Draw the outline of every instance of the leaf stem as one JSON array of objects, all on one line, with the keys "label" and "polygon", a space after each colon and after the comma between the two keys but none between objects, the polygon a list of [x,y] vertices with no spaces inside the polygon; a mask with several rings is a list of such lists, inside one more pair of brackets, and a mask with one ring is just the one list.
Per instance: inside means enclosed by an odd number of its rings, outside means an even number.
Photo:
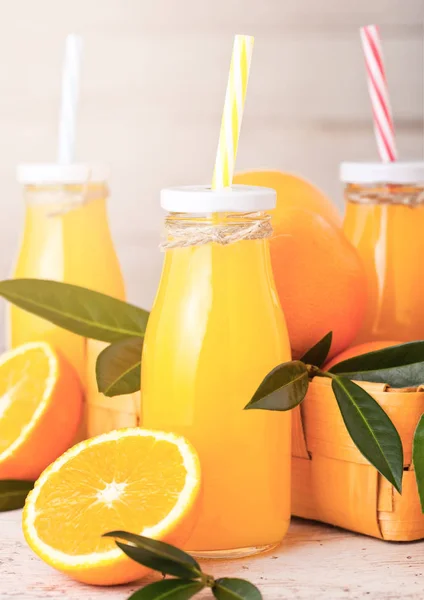
[{"label": "leaf stem", "polygon": [[311,379],[316,376],[329,378],[334,379],[335,376],[331,373],[326,371],[324,371],[317,367],[313,365],[308,364],[306,365],[308,373],[308,374]]},{"label": "leaf stem", "polygon": [[215,584],[215,580],[213,576],[207,574],[202,572],[201,575],[201,582],[206,586],[212,588]]}]

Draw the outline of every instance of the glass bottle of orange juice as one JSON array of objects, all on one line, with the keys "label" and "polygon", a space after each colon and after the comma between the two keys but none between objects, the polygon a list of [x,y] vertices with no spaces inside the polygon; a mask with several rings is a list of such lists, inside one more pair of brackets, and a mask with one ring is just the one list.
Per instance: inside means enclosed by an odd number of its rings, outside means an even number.
[{"label": "glass bottle of orange juice", "polygon": [[[29,278],[50,279],[82,286],[125,300],[124,282],[109,230],[106,204],[109,193],[107,184],[108,170],[106,166],[78,164],[67,165],[49,164],[21,165],[18,169],[18,181],[23,184],[26,209],[24,229],[19,253],[14,272],[15,278]],[[118,426],[135,424],[130,417],[128,422],[119,415],[119,409],[134,405],[134,399],[124,398],[113,403],[117,413],[111,411],[111,400],[105,398],[98,392],[95,377],[95,361],[104,343],[84,339],[14,306],[10,306],[7,318],[10,343],[12,347],[34,340],[44,340],[49,342],[61,352],[75,368],[85,389],[87,406],[85,435],[89,436]]]},{"label": "glass bottle of orange juice", "polygon": [[279,544],[287,531],[290,515],[290,445],[291,415],[286,413],[244,409],[266,374],[280,363],[290,360],[290,348],[284,317],[278,300],[271,269],[268,241],[272,231],[268,210],[275,206],[275,191],[266,188],[234,186],[220,191],[213,191],[205,187],[188,187],[165,189],[161,196],[162,207],[170,213],[166,219],[167,241],[164,245],[166,252],[161,282],[146,332],[142,362],[142,422],[144,426],[176,432],[187,437],[199,453],[203,477],[203,500],[198,523],[186,547],[201,557],[236,557],[255,553]]},{"label": "glass bottle of orange juice", "polygon": [[344,223],[345,234],[357,249],[363,260],[367,275],[369,300],[365,319],[356,342],[379,340],[410,341],[424,338],[424,288],[421,284],[422,276],[421,256],[424,250],[424,162],[394,162],[390,163],[342,163],[341,168],[341,178],[345,185],[346,212]]}]

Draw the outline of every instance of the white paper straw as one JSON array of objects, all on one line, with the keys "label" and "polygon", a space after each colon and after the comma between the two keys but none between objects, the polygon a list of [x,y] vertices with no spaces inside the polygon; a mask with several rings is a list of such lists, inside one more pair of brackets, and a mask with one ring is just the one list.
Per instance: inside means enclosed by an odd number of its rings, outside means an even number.
[{"label": "white paper straw", "polygon": [[72,164],[75,160],[76,130],[76,122],[79,93],[82,52],[82,40],[81,36],[74,34],[69,34],[66,39],[65,55],[62,74],[62,92],[59,122],[58,147],[58,162],[61,164]]}]

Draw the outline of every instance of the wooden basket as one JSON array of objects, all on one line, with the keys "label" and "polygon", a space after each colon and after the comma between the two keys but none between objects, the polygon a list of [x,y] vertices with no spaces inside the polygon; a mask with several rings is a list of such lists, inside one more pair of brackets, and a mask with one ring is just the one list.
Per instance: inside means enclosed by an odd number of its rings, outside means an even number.
[{"label": "wooden basket", "polygon": [[292,515],[327,523],[360,533],[391,541],[410,541],[424,538],[424,517],[422,513],[412,463],[412,445],[414,430],[424,410],[424,389],[394,390],[384,384],[364,383],[359,384],[378,401],[389,416],[397,429],[402,440],[404,455],[403,491],[401,496],[358,451],[348,433],[343,421],[332,389],[330,379],[317,377],[311,383],[306,397],[302,405],[293,411]]}]

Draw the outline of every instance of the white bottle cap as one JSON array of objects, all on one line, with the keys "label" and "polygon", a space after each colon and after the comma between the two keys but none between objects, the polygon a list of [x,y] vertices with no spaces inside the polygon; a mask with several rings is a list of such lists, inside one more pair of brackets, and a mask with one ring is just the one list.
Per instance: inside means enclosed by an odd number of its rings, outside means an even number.
[{"label": "white bottle cap", "polygon": [[22,164],[17,167],[17,179],[19,183],[24,184],[82,184],[88,182],[103,182],[108,180],[109,176],[109,169],[107,165],[101,164],[74,164],[64,165],[52,163],[40,164],[35,163],[33,164]]},{"label": "white bottle cap", "polygon": [[363,184],[376,183],[415,184],[424,182],[424,162],[397,162],[384,163],[380,162],[373,163],[371,162],[345,162],[340,164],[340,178],[342,182]]},{"label": "white bottle cap", "polygon": [[241,212],[251,212],[271,210],[276,207],[276,193],[274,189],[256,186],[235,185],[221,190],[213,190],[208,186],[187,186],[167,188],[161,191],[161,207],[169,212],[186,213]]}]

